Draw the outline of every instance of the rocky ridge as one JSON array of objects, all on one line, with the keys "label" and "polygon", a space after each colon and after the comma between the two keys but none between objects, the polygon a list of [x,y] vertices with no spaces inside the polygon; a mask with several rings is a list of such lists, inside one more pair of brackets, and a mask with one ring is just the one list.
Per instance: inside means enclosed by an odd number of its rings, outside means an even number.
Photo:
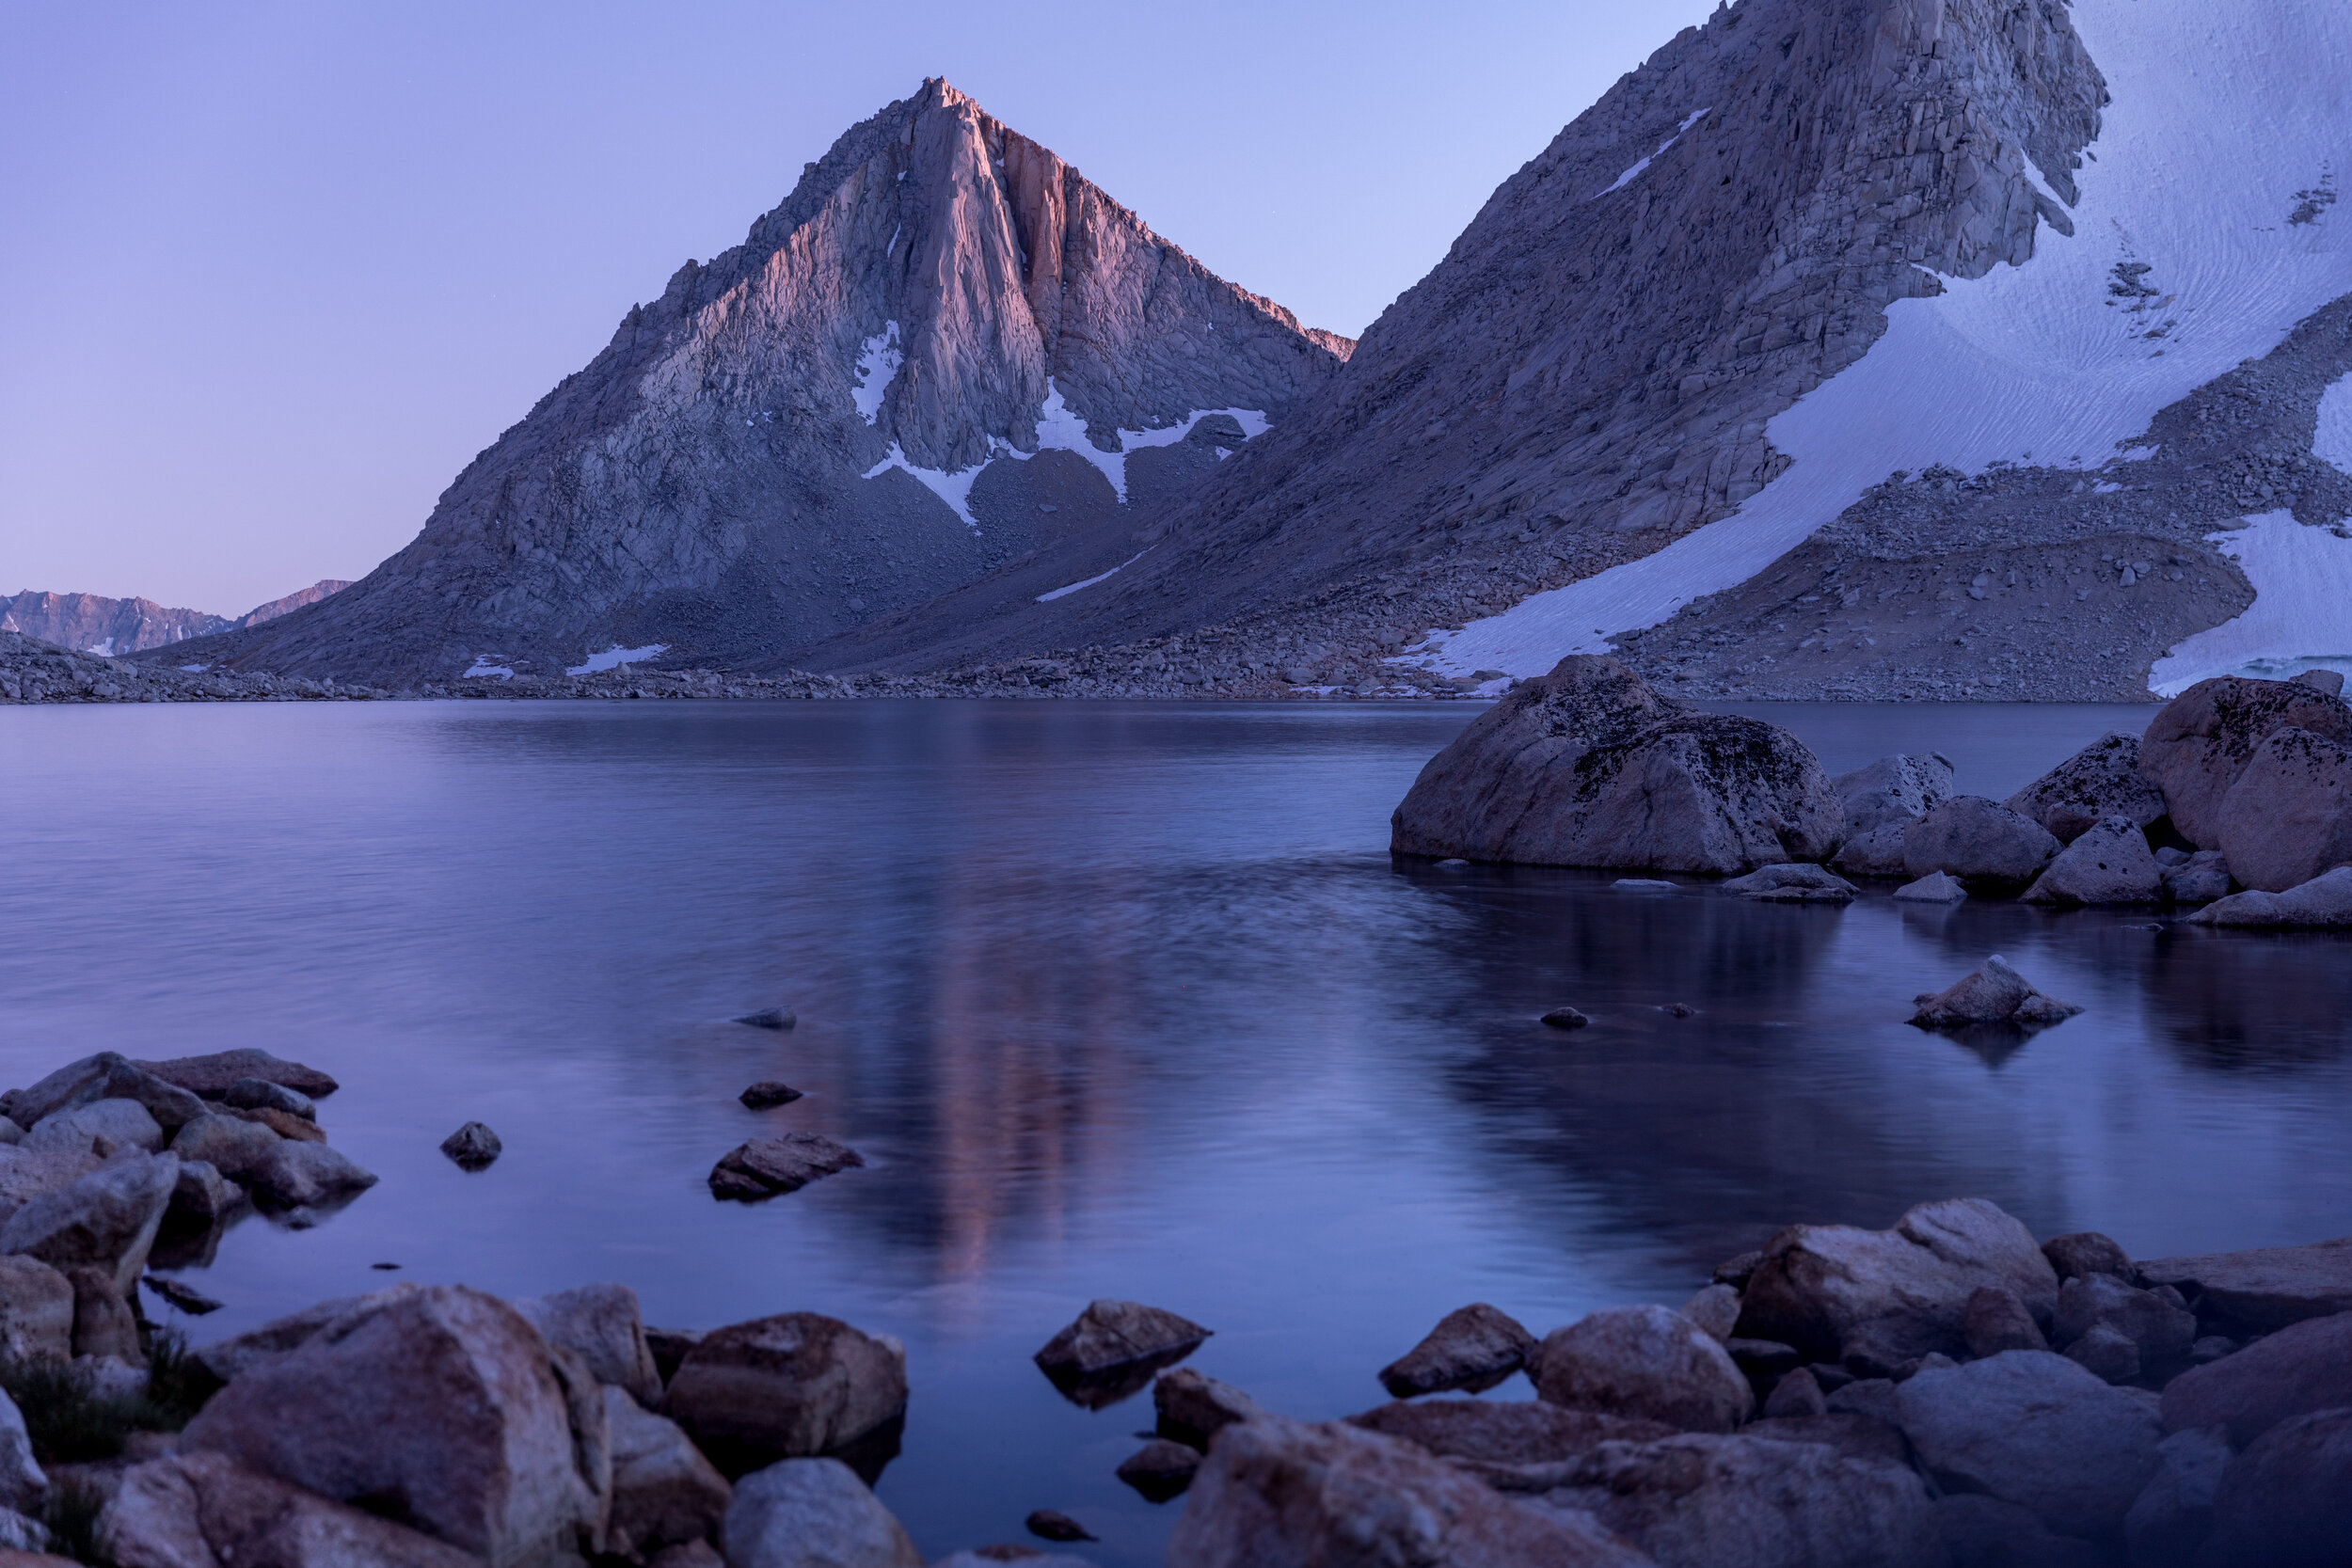
[{"label": "rocky ridge", "polygon": [[335,594],[349,583],[336,579],[323,579],[313,585],[261,606],[235,619],[185,609],[169,609],[144,598],[111,598],[87,594],[60,594],[28,591],[0,600],[0,632],[10,632],[103,657],[126,656],[219,631],[253,626]]}]

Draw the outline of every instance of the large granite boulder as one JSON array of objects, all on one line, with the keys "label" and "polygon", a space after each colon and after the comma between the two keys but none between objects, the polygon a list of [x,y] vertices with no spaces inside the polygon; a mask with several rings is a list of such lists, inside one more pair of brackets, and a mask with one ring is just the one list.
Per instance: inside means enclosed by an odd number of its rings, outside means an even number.
[{"label": "large granite boulder", "polygon": [[1152,1391],[1158,1434],[1205,1450],[1215,1434],[1235,1422],[1258,1418],[1264,1413],[1248,1394],[1233,1386],[1184,1367],[1162,1373],[1153,1383]]},{"label": "large granite boulder", "polygon": [[1199,1471],[1166,1551],[1166,1568],[1263,1568],[1271,1564],[1391,1564],[1422,1568],[1645,1568],[1649,1560],[1609,1536],[1586,1516],[1556,1515],[1505,1497],[1470,1474],[1408,1443],[1343,1423],[1313,1425],[1270,1417],[1236,1425],[1221,1434]]},{"label": "large granite boulder", "polygon": [[1534,1358],[1539,1398],[1549,1403],[1662,1422],[1686,1431],[1729,1432],[1753,1412],[1756,1396],[1746,1378],[1724,1346],[1695,1323],[1661,1306],[1642,1306],[1601,1310],[1548,1336]]},{"label": "large granite boulder", "polygon": [[303,1064],[285,1060],[257,1048],[242,1048],[208,1054],[158,1061],[140,1061],[136,1066],[161,1079],[206,1099],[223,1099],[239,1081],[251,1078],[284,1086],[314,1099],[334,1093],[340,1085],[331,1075]]},{"label": "large granite boulder", "polygon": [[2352,745],[2291,725],[2271,732],[2255,750],[2222,800],[2217,818],[2217,844],[2233,879],[2248,889],[2278,893],[2301,884],[2352,860]]},{"label": "large granite boulder", "polygon": [[116,1568],[483,1568],[483,1558],[373,1513],[316,1495],[214,1452],[192,1452],[152,1461],[128,1468],[97,1521],[97,1541]]},{"label": "large granite boulder", "polygon": [[345,1201],[377,1183],[378,1178],[325,1143],[299,1142],[289,1138],[277,1143],[249,1175],[250,1189],[256,1198],[279,1209],[327,1206]]},{"label": "large granite boulder", "polygon": [[2339,1408],[2293,1418],[2271,1429],[2226,1466],[2213,1500],[2213,1528],[2199,1561],[2220,1568],[2337,1568],[2347,1560],[2347,1543],[2352,1543],[2352,1408]]},{"label": "large granite boulder", "polygon": [[662,1398],[663,1383],[647,1340],[637,1296],[629,1287],[616,1283],[579,1287],[542,1297],[515,1300],[512,1305],[548,1341],[577,1353],[599,1383],[622,1388],[649,1409]]},{"label": "large granite boulder", "polygon": [[616,1555],[643,1559],[664,1547],[714,1537],[733,1497],[730,1484],[675,1423],[642,1408],[622,1387],[606,1386],[602,1396],[612,1459],[612,1489],[606,1536],[607,1549]]},{"label": "large granite boulder", "polygon": [[1522,1367],[1536,1339],[1523,1325],[1488,1304],[1477,1303],[1448,1313],[1411,1351],[1378,1372],[1380,1383],[1397,1400],[1454,1388],[1476,1392],[1497,1386]]},{"label": "large granite boulder", "polygon": [[904,1349],[894,1338],[869,1336],[840,1321],[812,1313],[794,1311],[731,1325],[706,1335],[686,1356],[668,1386],[668,1413],[722,1468],[737,1474],[785,1458],[813,1457],[835,1452],[897,1419],[908,1400]]},{"label": "large granite boulder", "polygon": [[2266,929],[2328,930],[2352,929],[2352,866],[2339,866],[2285,892],[2249,891],[2220,897],[2184,918],[2186,923],[2214,927]]},{"label": "large granite boulder", "polygon": [[30,1150],[56,1148],[87,1150],[103,1158],[123,1148],[133,1148],[154,1153],[162,1148],[167,1134],[150,1112],[134,1100],[107,1099],[48,1116],[29,1129],[17,1147]]},{"label": "large granite boulder", "polygon": [[1903,850],[1904,873],[1915,879],[1940,870],[1959,879],[1971,894],[2010,895],[2029,885],[2059,849],[2058,842],[2040,824],[2003,804],[1982,797],[1963,795],[1946,800],[1918,819],[1905,832]]},{"label": "large granite boulder", "polygon": [[70,1360],[75,1312],[75,1291],[61,1271],[30,1256],[0,1256],[0,1361],[18,1362]]},{"label": "large granite boulder", "polygon": [[2150,722],[2140,745],[2140,771],[2162,791],[2174,828],[2199,848],[2219,848],[2223,801],[2256,752],[2274,731],[2293,725],[2333,742],[2352,742],[2352,708],[2333,695],[2305,684],[2225,676],[2198,683],[2166,705]]},{"label": "large granite boulder", "polygon": [[2018,1350],[1959,1366],[1920,1370],[1894,1391],[1899,1424],[1916,1452],[1922,1468],[1948,1491],[1978,1492],[2028,1507],[2057,1532],[2087,1536],[2113,1533],[2157,1468],[2161,1424],[2146,1402],[2124,1390],[2114,1388],[2071,1360],[2046,1352]]},{"label": "large granite boulder", "polygon": [[42,1195],[15,1212],[0,1228],[0,1253],[28,1255],[59,1269],[90,1264],[103,1268],[113,1279],[119,1293],[126,1297],[135,1290],[173,1195],[180,1163],[173,1154],[151,1155],[132,1149],[69,1185]]},{"label": "large granite boulder", "polygon": [[2125,734],[2110,734],[2095,741],[2008,799],[2003,804],[2040,824],[2061,844],[2070,844],[2101,820],[2119,816],[2143,831],[2166,814],[2163,793],[2140,771],[2139,739]]},{"label": "large granite boulder", "polygon": [[49,1116],[110,1099],[130,1100],[145,1109],[162,1128],[178,1128],[206,1111],[199,1097],[160,1078],[115,1052],[103,1052],[60,1068],[29,1087],[0,1093],[0,1113],[28,1131]]},{"label": "large granite boulder", "polygon": [[1908,825],[1954,793],[1954,769],[1949,760],[1937,753],[1923,755],[1899,754],[1884,757],[1831,780],[1849,837],[1864,835],[1889,825]]},{"label": "large granite boulder", "polygon": [[1646,1444],[1609,1443],[1572,1466],[1565,1484],[1544,1493],[1544,1503],[1571,1516],[1587,1515],[1642,1550],[1661,1568],[1946,1568],[1929,1492],[1918,1476],[1901,1465],[1852,1459],[1823,1444],[1689,1433]]},{"label": "large granite boulder", "polygon": [[2232,1354],[2175,1376],[2163,1389],[2162,1418],[2168,1430],[2175,1432],[2214,1427],[2226,1428],[2231,1443],[2241,1449],[2280,1421],[2319,1410],[2352,1406],[2352,1312],[2296,1323],[2255,1340]]},{"label": "large granite boulder", "polygon": [[2022,897],[2024,902],[2062,906],[2153,904],[2161,899],[2164,890],[2161,870],[2139,826],[2123,816],[2109,816],[2078,832],[2065,848],[2061,849]]},{"label": "large granite boulder", "polygon": [[1478,861],[1735,874],[1770,864],[1824,860],[1844,837],[1843,813],[1818,759],[1788,732],[1756,720],[1683,712],[1661,702],[1627,666],[1604,656],[1570,656],[1544,678],[1523,682],[1429,762],[1392,817],[1392,853]]},{"label": "large granite boulder", "polygon": [[1871,1231],[1847,1226],[1796,1226],[1773,1237],[1743,1292],[1739,1337],[1793,1345],[1811,1361],[1830,1361],[1849,1355],[1891,1367],[1931,1353],[1966,1354],[1965,1329],[1969,1298],[1981,1286],[2013,1291],[2038,1323],[2047,1323],[2055,1313],[2059,1287],[2055,1273],[2025,1227],[1985,1199],[1941,1199],[1914,1207],[1888,1231]]},{"label": "large granite boulder", "polygon": [[2203,1322],[2234,1335],[2265,1334],[2308,1319],[2352,1311],[2352,1236],[2300,1246],[2259,1248],[2223,1254],[2165,1258],[2137,1263],[2137,1274],[2150,1285],[2167,1285],[2180,1291]]},{"label": "large granite boulder", "polygon": [[798,1458],[779,1463],[741,1479],[723,1518],[723,1544],[726,1568],[922,1568],[922,1557],[898,1523],[847,1465],[827,1458]]},{"label": "large granite boulder", "polygon": [[283,1139],[266,1125],[230,1116],[209,1113],[195,1119],[183,1128],[173,1141],[173,1152],[182,1159],[207,1163],[229,1180],[246,1186],[252,1183]]},{"label": "large granite boulder", "polygon": [[609,1500],[610,1457],[601,1397],[507,1304],[464,1286],[426,1286],[387,1291],[350,1304],[276,1357],[249,1362],[189,1423],[180,1441],[184,1454],[215,1453],[327,1497],[365,1505],[500,1568],[548,1563],[597,1549]]},{"label": "large granite boulder", "polygon": [[1347,1423],[1411,1443],[1433,1454],[1456,1461],[1498,1482],[1520,1489],[1543,1478],[1534,1472],[1583,1459],[1604,1443],[1645,1443],[1677,1434],[1677,1429],[1668,1423],[1536,1402],[1466,1400],[1397,1401],[1345,1418]]},{"label": "large granite boulder", "polygon": [[2153,1365],[2186,1354],[2197,1336],[2197,1318],[2157,1292],[2136,1288],[2112,1275],[2093,1274],[2063,1280],[2050,1337],[2061,1350],[2103,1328],[2131,1342],[2140,1364]]}]

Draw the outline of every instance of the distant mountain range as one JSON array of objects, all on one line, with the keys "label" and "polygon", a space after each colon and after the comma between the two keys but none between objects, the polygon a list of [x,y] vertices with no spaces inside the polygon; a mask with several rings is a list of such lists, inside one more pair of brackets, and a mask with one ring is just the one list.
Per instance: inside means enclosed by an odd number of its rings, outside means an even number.
[{"label": "distant mountain range", "polygon": [[230,665],[402,684],[658,659],[678,665],[929,673],[970,689],[1270,694],[1292,689],[1486,691],[1571,653],[1614,649],[1668,689],[1703,696],[2131,698],[2221,671],[2352,659],[2352,263],[2336,183],[2352,154],[2352,7],[2327,0],[2223,8],[2181,0],[1740,0],[1666,43],[1499,188],[1438,265],[1352,345],[1211,276],[1071,169],[939,81],[848,133],[736,251],[693,265],[456,480],[416,541],[345,595],[203,645]]},{"label": "distant mountain range", "polygon": [[142,597],[113,598],[91,594],[27,591],[0,600],[0,631],[14,631],[70,649],[114,657],[172,645],[191,638],[256,626],[332,595],[351,584],[344,580],[324,579],[310,586],[261,606],[240,617],[230,618],[185,609],[167,608]]}]

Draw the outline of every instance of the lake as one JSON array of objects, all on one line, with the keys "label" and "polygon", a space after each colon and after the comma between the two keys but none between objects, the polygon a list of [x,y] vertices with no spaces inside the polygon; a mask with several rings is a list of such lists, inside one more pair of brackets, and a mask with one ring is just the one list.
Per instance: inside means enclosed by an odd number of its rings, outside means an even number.
[{"label": "lake", "polygon": [[[1601,1305],[1684,1299],[1716,1262],[1797,1219],[1883,1225],[1922,1198],[1987,1196],[2041,1233],[2104,1229],[2138,1256],[2310,1241],[2352,1230],[2352,971],[2338,939],[2178,930],[2157,913],[1895,905],[1883,885],[1844,910],[1611,893],[1609,874],[1391,863],[1386,818],[1423,762],[1478,710],[1467,704],[482,704],[0,707],[0,1075],[18,1085],[101,1048],[151,1057],[258,1045],[338,1075],[321,1122],[382,1183],[314,1230],[245,1222],[188,1280],[228,1306],[185,1325],[199,1342],[395,1279],[462,1281],[514,1296],[612,1278],[636,1288],[651,1323],[701,1328],[790,1308],[823,1311],[907,1342],[913,1395],[902,1451],[878,1487],[930,1557],[1021,1534],[1032,1508],[1071,1512],[1104,1539],[1074,1549],[1108,1568],[1154,1561],[1177,1507],[1139,1499],[1111,1475],[1152,1419],[1148,1395],[1094,1414],[1062,1401],[1028,1356],[1094,1296],[1129,1297],[1180,1311],[1217,1331],[1189,1363],[1281,1412],[1321,1418],[1377,1403],[1376,1372],[1455,1306],[1489,1300],[1542,1333]],[[1970,791],[2003,796],[2109,728],[2141,729],[2153,707],[1754,705],[1843,769],[1896,750],[1942,750]],[[2009,1051],[1977,1049],[1904,1025],[1913,994],[1949,984],[1995,951],[2085,1013]],[[755,1207],[713,1201],[705,1176],[743,1137],[787,1128],[825,1132],[861,1149],[869,1165]],[[468,1176],[435,1147],[469,1117],[498,1130],[504,1158]],[[735,1096],[765,1077],[809,1091],[794,1104],[753,1114]],[[729,1022],[776,1004],[799,1010],[788,1035]],[[1534,1022],[1564,1003],[1596,1020],[1570,1036]]]}]

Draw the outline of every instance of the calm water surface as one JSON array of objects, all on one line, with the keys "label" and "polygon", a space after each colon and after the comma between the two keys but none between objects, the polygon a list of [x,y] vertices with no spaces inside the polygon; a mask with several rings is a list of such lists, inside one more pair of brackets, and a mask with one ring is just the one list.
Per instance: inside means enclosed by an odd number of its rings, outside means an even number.
[{"label": "calm water surface", "polygon": [[[1682,1299],[1713,1263],[1792,1219],[1883,1224],[1920,1198],[1987,1195],[2044,1233],[2097,1227],[2139,1254],[2305,1241],[2352,1230],[2352,968],[2337,940],[2204,935],[2143,913],[1897,907],[1879,890],[1843,911],[1612,895],[1605,874],[1391,864],[1386,817],[1420,767],[1474,711],[1467,706],[940,704],[447,705],[0,709],[0,1075],[18,1084],[98,1048],[154,1056],[256,1045],[326,1067],[343,1081],[322,1121],[383,1183],[317,1230],[242,1224],[192,1279],[229,1307],[191,1325],[200,1340],[400,1276],[526,1295],[604,1278],[632,1284],[655,1323],[706,1327],[782,1309],[818,1309],[907,1341],[914,1394],[903,1450],[879,1487],[929,1555],[1020,1535],[1029,1509],[1063,1508],[1104,1537],[1084,1554],[1107,1565],[1153,1561],[1174,1512],[1136,1499],[1110,1473],[1150,1421],[1148,1397],[1092,1415],[1062,1402],[1027,1356],[1093,1296],[1133,1297],[1179,1310],[1218,1331],[1191,1363],[1284,1412],[1323,1418],[1376,1403],[1375,1373],[1452,1307],[1487,1299],[1543,1332],[1602,1304]],[[1943,750],[1973,791],[2002,796],[2108,728],[2140,729],[2151,708],[1756,705],[1842,769],[1894,750]],[[2086,1013],[2012,1051],[1983,1051],[1909,1029],[1906,1003],[1998,952]],[[746,1135],[795,1127],[855,1145],[870,1165],[755,1208],[713,1202],[703,1183],[713,1160]],[[434,1146],[476,1117],[505,1139],[498,1165],[468,1177]],[[805,1101],[755,1115],[734,1096],[770,1076],[808,1089]],[[775,1036],[727,1020],[780,1002],[799,1008],[798,1031]],[[1533,1022],[1565,1002],[1597,1021],[1565,1037]]]}]

